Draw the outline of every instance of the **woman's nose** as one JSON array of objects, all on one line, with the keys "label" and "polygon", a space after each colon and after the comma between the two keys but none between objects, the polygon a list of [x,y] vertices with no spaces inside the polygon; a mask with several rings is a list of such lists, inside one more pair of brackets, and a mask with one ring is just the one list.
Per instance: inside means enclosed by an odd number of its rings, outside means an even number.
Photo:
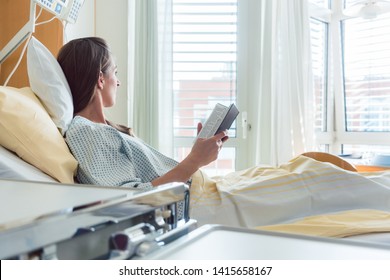
[{"label": "woman's nose", "polygon": [[117,86],[120,86],[121,84],[120,80],[117,80]]}]

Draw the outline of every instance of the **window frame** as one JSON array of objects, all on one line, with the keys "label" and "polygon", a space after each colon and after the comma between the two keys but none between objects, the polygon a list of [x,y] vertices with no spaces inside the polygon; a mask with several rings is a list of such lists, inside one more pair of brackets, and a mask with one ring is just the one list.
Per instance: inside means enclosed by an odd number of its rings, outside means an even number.
[{"label": "window frame", "polygon": [[345,103],[344,82],[342,40],[342,22],[347,18],[342,15],[343,4],[343,0],[333,0],[331,9],[321,8],[313,4],[309,4],[309,12],[312,17],[328,22],[329,26],[328,39],[328,72],[327,115],[327,131],[323,132],[316,132],[317,145],[326,145],[326,151],[335,154],[342,154],[342,145],[367,145],[371,146],[375,145],[390,146],[390,132],[359,132],[347,131],[346,124]]},{"label": "window frame", "polygon": [[327,81],[326,92],[326,98],[325,102],[324,107],[326,107],[326,126],[326,131],[316,131],[315,133],[316,141],[317,145],[326,145],[325,151],[329,152],[333,143],[334,135],[334,107],[332,106],[334,97],[332,87],[332,75],[331,70],[332,64],[330,63],[332,60],[332,46],[333,42],[331,34],[335,31],[334,24],[332,20],[332,13],[331,9],[318,6],[312,3],[309,3],[309,13],[310,17],[328,24],[327,41],[327,71],[326,76],[327,74],[326,83]]}]

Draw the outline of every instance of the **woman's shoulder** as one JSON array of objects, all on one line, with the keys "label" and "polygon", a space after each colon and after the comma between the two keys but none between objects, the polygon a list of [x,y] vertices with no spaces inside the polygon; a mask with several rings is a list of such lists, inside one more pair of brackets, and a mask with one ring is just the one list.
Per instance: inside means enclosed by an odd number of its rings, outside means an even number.
[{"label": "woman's shoulder", "polygon": [[96,134],[103,135],[107,133],[110,134],[115,133],[115,129],[108,125],[93,122],[86,118],[79,116],[75,116],[70,124],[68,129],[66,133],[67,136],[83,134]]},{"label": "woman's shoulder", "polygon": [[121,147],[123,140],[117,131],[113,128],[108,125],[96,123],[82,117],[76,116],[72,121],[65,135],[65,140],[68,145],[74,154],[78,152],[84,153],[85,150],[105,150],[109,147]]}]

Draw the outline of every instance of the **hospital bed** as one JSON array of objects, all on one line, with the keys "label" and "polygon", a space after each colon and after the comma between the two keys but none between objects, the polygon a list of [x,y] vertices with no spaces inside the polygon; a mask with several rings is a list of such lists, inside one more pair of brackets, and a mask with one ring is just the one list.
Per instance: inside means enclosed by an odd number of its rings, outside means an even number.
[{"label": "hospital bed", "polygon": [[[91,186],[59,183],[54,179],[20,158],[12,152],[0,146],[0,259],[146,259],[376,259],[390,259],[390,233],[372,233],[340,239],[334,239],[272,231],[261,229],[250,229],[232,225],[205,224],[207,219],[199,223],[189,213],[189,188],[183,184],[168,184],[150,192],[141,192],[120,188]],[[177,203],[186,201],[187,208],[184,214],[176,213]]]},{"label": "hospital bed", "polygon": [[[300,157],[282,167],[292,176],[304,173],[306,187],[300,189],[303,180],[283,181],[286,176],[279,176],[272,168],[266,167],[254,170],[262,173],[261,180],[242,182],[220,189],[221,181],[191,186],[191,192],[185,184],[168,184],[146,193],[122,188],[79,185],[74,182],[77,163],[69,151],[61,134],[73,114],[67,111],[71,100],[58,69],[53,67],[55,60],[41,45],[34,45],[27,60],[33,63],[40,60],[34,70],[37,81],[30,80],[31,88],[0,87],[0,190],[1,194],[0,247],[0,258],[46,258],[50,259],[131,258],[159,259],[174,258],[248,258],[296,259],[351,258],[390,258],[390,219],[387,215],[390,209],[390,177],[381,173],[366,177],[356,176],[356,172],[343,170],[331,164],[320,162],[307,157]],[[308,227],[312,229],[318,221],[329,221],[339,213],[349,215],[348,210],[358,214],[365,227],[359,234],[344,234],[342,239],[330,239],[327,235],[306,233]],[[327,188],[327,181],[318,180],[326,175],[329,181],[339,180],[340,185],[333,189]],[[375,218],[363,223],[368,212]],[[255,171],[247,170],[231,179],[235,180],[243,174]],[[184,212],[178,212],[179,204],[184,205]],[[42,88],[49,89],[49,94],[40,92]],[[340,225],[345,226],[340,220],[334,219]],[[314,221],[304,219],[314,217]]]}]

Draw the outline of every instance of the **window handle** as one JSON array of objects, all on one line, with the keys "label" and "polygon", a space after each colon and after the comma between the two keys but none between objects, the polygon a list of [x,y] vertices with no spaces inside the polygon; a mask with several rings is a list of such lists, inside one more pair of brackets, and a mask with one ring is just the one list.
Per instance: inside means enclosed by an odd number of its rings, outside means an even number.
[{"label": "window handle", "polygon": [[245,111],[241,113],[241,116],[242,122],[241,122],[243,131],[242,138],[245,139],[247,138],[248,127],[247,118],[247,112]]}]

